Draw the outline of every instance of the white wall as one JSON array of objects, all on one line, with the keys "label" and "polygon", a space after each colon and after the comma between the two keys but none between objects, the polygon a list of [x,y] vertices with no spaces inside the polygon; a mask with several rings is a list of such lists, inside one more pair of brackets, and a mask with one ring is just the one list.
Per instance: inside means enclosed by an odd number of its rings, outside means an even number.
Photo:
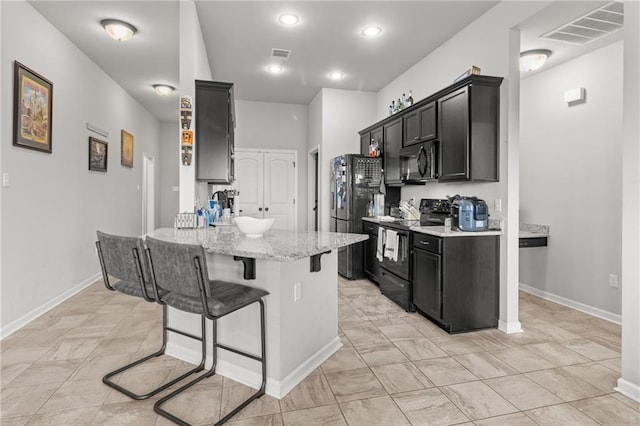
[{"label": "white wall", "polygon": [[[307,155],[317,150],[319,158],[322,150],[321,146],[322,142],[322,104],[323,92],[321,89],[308,106],[308,138]],[[307,194],[308,192],[307,203],[307,222],[309,230],[313,230],[315,223],[315,213],[313,209],[315,205],[314,195],[315,189],[313,185],[314,181],[308,178]],[[322,210],[322,206],[318,205],[318,218],[320,218],[320,214]],[[322,182],[318,182],[318,190],[320,194]],[[313,164],[313,161],[307,158],[307,164]],[[318,160],[318,168],[320,164]],[[319,199],[318,204],[321,204]]]},{"label": "white wall", "polygon": [[180,145],[179,141],[180,131],[175,123],[160,123],[160,136],[159,147],[160,153],[159,164],[160,174],[159,179],[160,191],[160,221],[156,227],[173,227],[175,215],[179,212],[179,169]]},{"label": "white wall", "polygon": [[623,79],[623,122],[622,201],[622,363],[622,376],[618,381],[617,390],[626,395],[640,402],[640,311],[638,307],[640,303],[640,233],[640,27],[640,2],[625,2],[625,25]]},{"label": "white wall", "polygon": [[[1,55],[2,119],[1,132],[2,171],[11,175],[11,186],[2,190],[2,294],[1,335],[7,335],[37,315],[98,277],[99,267],[95,249],[96,230],[136,236],[142,232],[142,165],[143,151],[158,158],[159,122],[26,2],[1,2]],[[48,154],[12,146],[13,63],[15,59],[53,81],[52,153]],[[108,173],[88,172],[88,139],[90,135],[109,142]],[[120,166],[120,129],[128,130],[135,137],[134,168]],[[108,138],[93,134],[86,129],[87,122],[108,131]]]},{"label": "white wall", "polygon": [[[518,134],[511,132],[511,127],[517,127],[518,106],[516,101],[519,88],[517,66],[519,51],[519,36],[512,28],[546,6],[546,2],[501,2],[378,92],[377,119],[387,117],[389,102],[411,89],[415,100],[420,100],[450,85],[456,77],[472,65],[480,66],[482,74],[505,77],[501,87],[500,137],[500,183],[435,183],[420,187],[404,187],[401,192],[402,199],[430,197],[434,198],[450,195],[475,195],[486,200],[490,208],[492,217],[504,220],[500,259],[500,329],[509,332],[515,332],[521,329],[518,317],[518,223],[517,219],[518,197]],[[502,199],[503,212],[496,212],[491,209],[496,198]]]},{"label": "white wall", "polygon": [[[293,150],[297,152],[297,159],[296,170],[298,181],[298,192],[296,196],[296,210],[299,230],[307,230],[307,181],[308,167],[306,159],[307,155],[308,117],[308,109],[306,105],[246,101],[236,100],[236,115],[235,144],[236,148],[284,150]],[[240,203],[242,203],[242,194],[240,194]]]},{"label": "white wall", "polygon": [[330,199],[329,181],[330,177],[329,169],[330,159],[342,154],[353,153],[360,153],[360,138],[358,132],[376,121],[375,116],[376,94],[371,92],[331,89],[322,89],[322,106],[321,141],[319,155],[319,230],[324,231],[329,231]]},{"label": "white wall", "polygon": [[[609,287],[609,274],[621,275],[621,215],[618,207],[622,204],[622,150],[623,42],[621,41],[521,80],[521,152],[523,160],[520,165],[520,217],[522,222],[549,225],[551,230],[549,247],[520,250],[520,282],[542,291],[566,298],[618,315],[621,307],[620,288]],[[586,88],[586,102],[569,106],[563,101],[564,91],[578,87]]]}]

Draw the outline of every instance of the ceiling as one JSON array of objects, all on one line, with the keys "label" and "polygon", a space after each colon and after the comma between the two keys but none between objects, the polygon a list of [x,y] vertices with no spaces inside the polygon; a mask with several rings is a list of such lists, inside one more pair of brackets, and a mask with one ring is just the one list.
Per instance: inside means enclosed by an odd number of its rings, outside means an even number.
[{"label": "ceiling", "polygon": [[[195,0],[214,80],[233,81],[236,99],[257,101],[308,104],[322,87],[356,90],[378,91],[497,3],[497,1],[336,1],[292,1],[288,2]],[[177,122],[178,93],[163,98],[155,94],[151,85],[158,82],[179,86],[179,1],[173,0],[115,1],[111,0],[83,1],[28,0],[31,5],[158,119],[165,122]],[[573,1],[555,2],[521,25],[522,49],[547,48],[554,52],[544,69],[621,38],[621,31],[604,39],[579,47],[552,41],[539,40],[540,35],[607,2]],[[99,22],[105,18],[120,19],[132,24],[139,30],[132,40],[121,44],[107,37]],[[272,48],[292,50],[290,58],[283,62],[285,72],[276,76],[267,73]],[[302,20],[295,27],[283,27],[278,22],[277,17],[285,11],[297,14]],[[360,30],[370,23],[384,28],[382,34],[372,40],[361,37]],[[327,74],[336,68],[345,73],[345,78],[338,81],[329,80]]]}]

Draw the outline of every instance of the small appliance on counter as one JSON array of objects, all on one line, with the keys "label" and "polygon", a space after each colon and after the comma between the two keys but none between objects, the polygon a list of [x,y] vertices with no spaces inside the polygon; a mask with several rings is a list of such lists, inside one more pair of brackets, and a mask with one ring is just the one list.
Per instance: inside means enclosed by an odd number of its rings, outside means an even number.
[{"label": "small appliance on counter", "polygon": [[447,199],[430,199],[426,198],[421,200],[419,209],[420,213],[420,226],[441,226],[445,224],[445,219],[450,218],[451,210],[451,202]]},{"label": "small appliance on counter", "polygon": [[487,205],[484,200],[473,197],[465,197],[457,195],[452,197],[451,207],[452,225],[462,231],[475,232],[488,230],[488,219],[489,215]]}]

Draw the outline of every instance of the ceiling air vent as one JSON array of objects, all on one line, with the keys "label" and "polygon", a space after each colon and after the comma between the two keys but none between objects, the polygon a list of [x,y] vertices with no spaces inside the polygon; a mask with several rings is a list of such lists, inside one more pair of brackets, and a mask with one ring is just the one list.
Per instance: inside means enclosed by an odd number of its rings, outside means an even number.
[{"label": "ceiling air vent", "polygon": [[271,52],[271,57],[275,59],[286,60],[288,60],[291,54],[291,50],[273,48]]},{"label": "ceiling air vent", "polygon": [[578,45],[583,45],[608,35],[623,28],[624,18],[624,7],[623,3],[615,1],[610,3],[572,21],[548,33],[542,35],[540,38],[568,43]]}]

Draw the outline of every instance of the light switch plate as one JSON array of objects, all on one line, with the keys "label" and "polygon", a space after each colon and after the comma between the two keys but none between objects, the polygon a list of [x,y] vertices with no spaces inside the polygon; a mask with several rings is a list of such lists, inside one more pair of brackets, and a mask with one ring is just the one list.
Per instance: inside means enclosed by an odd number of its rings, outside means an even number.
[{"label": "light switch plate", "polygon": [[7,172],[3,173],[2,174],[2,186],[5,187],[9,187],[10,183],[10,178],[9,173],[5,173]]}]

